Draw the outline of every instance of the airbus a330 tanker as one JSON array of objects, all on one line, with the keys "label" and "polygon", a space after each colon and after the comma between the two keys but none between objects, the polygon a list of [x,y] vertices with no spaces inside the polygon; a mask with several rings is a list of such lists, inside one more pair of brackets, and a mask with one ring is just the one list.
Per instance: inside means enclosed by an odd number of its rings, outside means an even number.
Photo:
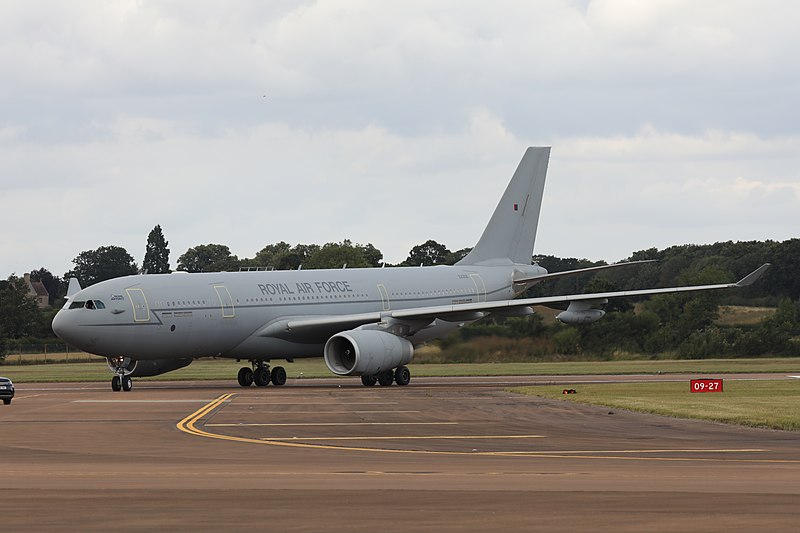
[{"label": "airbus a330 tanker", "polygon": [[753,283],[770,266],[766,263],[737,283],[531,298],[518,298],[535,284],[547,279],[626,265],[631,262],[552,274],[531,262],[550,151],[550,147],[532,147],[527,150],[477,244],[465,258],[450,266],[280,271],[181,273],[130,276],[107,280],[81,290],[76,279],[71,280],[66,303],[53,320],[52,329],[64,341],[87,352],[105,357],[113,373],[112,389],[128,391],[132,386],[131,377],[157,375],[187,366],[196,358],[215,357],[250,361],[237,373],[240,386],[284,385],[287,371],[279,365],[270,369],[270,361],[323,356],[329,371],[342,376],[360,376],[364,385],[407,385],[411,377],[407,365],[413,358],[415,345],[440,337],[492,313],[505,316],[533,315],[532,305],[566,302],[569,307],[557,317],[566,324],[593,323],[605,314],[599,307],[611,298],[741,287]]}]

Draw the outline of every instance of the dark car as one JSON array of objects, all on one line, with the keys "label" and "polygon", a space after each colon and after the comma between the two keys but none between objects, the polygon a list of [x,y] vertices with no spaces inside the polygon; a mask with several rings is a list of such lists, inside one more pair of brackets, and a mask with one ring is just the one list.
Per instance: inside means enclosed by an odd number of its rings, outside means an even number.
[{"label": "dark car", "polygon": [[9,405],[11,402],[15,394],[15,390],[12,381],[9,379],[4,377],[0,377],[0,397],[5,405]]}]

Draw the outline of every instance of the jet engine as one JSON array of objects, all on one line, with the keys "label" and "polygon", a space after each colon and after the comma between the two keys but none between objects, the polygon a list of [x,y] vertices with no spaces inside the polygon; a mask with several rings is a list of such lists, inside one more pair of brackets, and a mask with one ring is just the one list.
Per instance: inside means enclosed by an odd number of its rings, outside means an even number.
[{"label": "jet engine", "polygon": [[574,301],[570,303],[566,311],[560,313],[555,317],[563,323],[572,325],[579,324],[586,324],[594,322],[598,320],[604,316],[605,312],[604,310],[592,308],[592,305],[607,302],[607,300],[596,301]]},{"label": "jet engine", "polygon": [[124,358],[107,358],[107,363],[112,372],[116,372],[120,366],[124,367],[124,374],[133,377],[146,377],[158,375],[188,366],[194,360],[191,358],[169,359],[147,360],[137,360],[126,357]]},{"label": "jet engine", "polygon": [[382,330],[357,328],[353,330],[345,331],[332,336],[327,342],[324,348],[324,357],[327,367],[335,374],[344,376],[361,375],[375,375],[381,372],[409,363],[413,357],[413,345],[406,339]]}]

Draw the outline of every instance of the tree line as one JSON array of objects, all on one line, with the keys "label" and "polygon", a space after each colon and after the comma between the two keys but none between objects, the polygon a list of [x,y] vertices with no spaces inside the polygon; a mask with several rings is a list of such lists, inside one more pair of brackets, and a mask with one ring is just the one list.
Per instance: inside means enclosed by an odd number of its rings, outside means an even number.
[{"label": "tree line", "polygon": [[[450,346],[474,340],[477,336],[512,339],[539,335],[538,350],[559,353],[606,355],[617,352],[646,353],[673,352],[681,356],[781,354],[797,354],[800,335],[800,277],[795,270],[800,263],[800,238],[783,241],[722,242],[709,245],[682,245],[659,250],[655,248],[633,252],[625,261],[652,260],[656,262],[544,282],[527,291],[530,297],[558,294],[596,292],[676,285],[731,282],[739,279],[766,261],[774,264],[764,279],[749,287],[721,293],[657,296],[638,303],[620,299],[606,305],[607,316],[595,324],[577,327],[543,324],[540,318],[520,319],[489,319],[464,329],[442,345]],[[176,270],[191,272],[235,271],[242,269],[292,270],[299,269],[381,267],[453,264],[470,252],[469,248],[453,251],[432,239],[413,247],[405,260],[397,265],[384,265],[382,252],[373,245],[344,240],[337,243],[292,245],[283,241],[263,246],[252,258],[238,258],[227,245],[210,243],[193,246],[177,258]],[[31,280],[42,282],[49,292],[51,306],[58,307],[65,294],[69,278],[76,277],[84,287],[112,278],[144,272],[155,274],[170,273],[170,249],[159,224],[148,234],[141,268],[124,248],[111,245],[81,252],[72,260],[74,267],[59,278],[44,267],[31,272]],[[49,326],[54,310],[39,311],[29,300],[23,279],[12,276],[0,283],[0,352],[4,341],[11,339],[52,337]],[[777,312],[757,327],[722,328],[714,323],[719,304],[772,306]],[[536,255],[531,259],[552,273],[607,264],[603,261]]]},{"label": "tree line", "polygon": [[[412,248],[407,259],[397,265],[384,264],[382,252],[370,243],[359,244],[346,239],[337,243],[291,245],[283,241],[265,246],[251,258],[240,258],[232,253],[227,245],[213,243],[196,245],[180,255],[175,270],[193,273],[206,272],[237,271],[243,269],[279,270],[349,268],[363,268],[389,266],[409,266],[453,264],[469,252],[469,248],[452,252],[445,246],[433,240],[429,240]],[[111,245],[80,252],[72,261],[74,267],[59,277],[54,275],[45,267],[31,272],[31,280],[42,282],[49,292],[52,306],[66,294],[69,279],[75,277],[84,288],[109,279],[140,273],[157,274],[170,273],[170,249],[159,224],[148,234],[144,259],[140,268],[133,257],[125,248]]]}]

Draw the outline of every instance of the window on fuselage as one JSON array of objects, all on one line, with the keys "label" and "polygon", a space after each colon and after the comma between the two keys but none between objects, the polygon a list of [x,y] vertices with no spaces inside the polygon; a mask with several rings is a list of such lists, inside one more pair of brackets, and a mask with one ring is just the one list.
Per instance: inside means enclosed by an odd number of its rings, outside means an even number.
[{"label": "window on fuselage", "polygon": [[83,308],[91,310],[100,309],[105,309],[106,307],[102,301],[98,300],[89,300],[85,301],[74,301],[69,305],[69,309],[76,309]]}]

